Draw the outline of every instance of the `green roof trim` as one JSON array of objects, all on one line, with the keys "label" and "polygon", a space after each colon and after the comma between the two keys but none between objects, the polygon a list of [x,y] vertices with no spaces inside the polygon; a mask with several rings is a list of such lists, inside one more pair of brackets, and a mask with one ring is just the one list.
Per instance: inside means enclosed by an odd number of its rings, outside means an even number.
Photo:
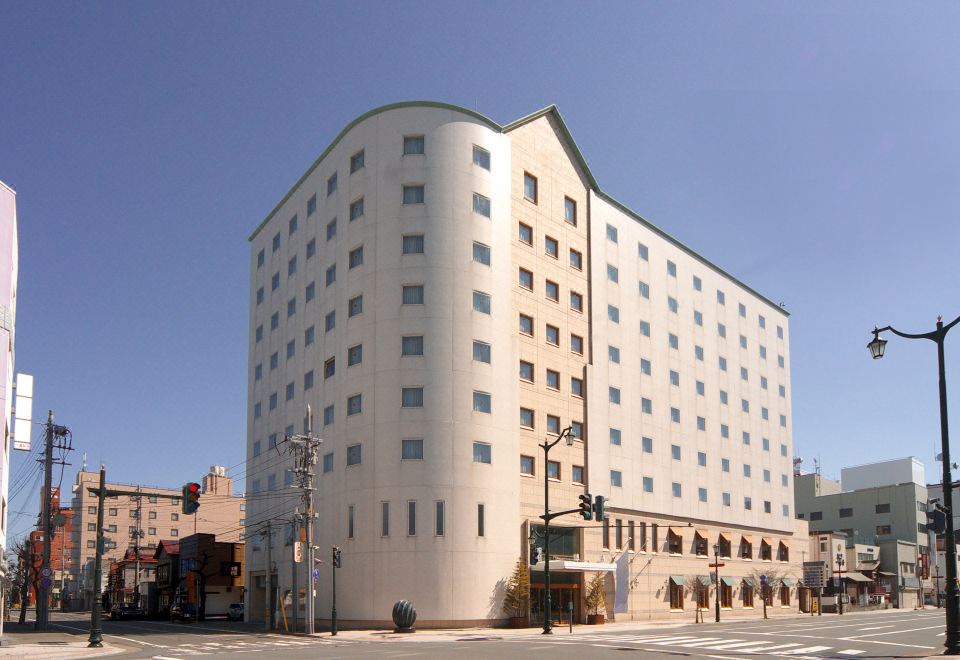
[{"label": "green roof trim", "polygon": [[721,576],[721,580],[726,586],[731,587],[735,587],[737,583],[737,578],[726,576]]},{"label": "green roof trim", "polygon": [[788,317],[789,313],[785,309],[701,255],[605,192],[600,187],[557,107],[553,104],[502,126],[479,112],[458,105],[434,101],[403,101],[374,108],[356,118],[343,128],[336,137],[250,235],[247,241],[252,241],[347,133],[364,120],[390,110],[414,107],[438,108],[463,113],[478,120],[497,132],[506,133],[546,116],[552,116],[593,192],[599,197],[707,267],[722,275],[766,303],[775,310]]},{"label": "green roof trim", "polygon": [[686,582],[684,576],[678,575],[671,575],[669,579],[676,585],[680,586],[684,586]]}]

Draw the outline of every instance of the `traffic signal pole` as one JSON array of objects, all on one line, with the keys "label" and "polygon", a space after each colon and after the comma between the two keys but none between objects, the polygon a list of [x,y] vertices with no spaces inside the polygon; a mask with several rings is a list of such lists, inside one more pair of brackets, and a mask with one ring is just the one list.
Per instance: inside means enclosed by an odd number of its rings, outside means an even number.
[{"label": "traffic signal pole", "polygon": [[35,629],[41,631],[46,630],[49,616],[50,580],[51,538],[52,527],[51,498],[53,455],[53,414],[51,409],[48,413],[45,436],[44,473],[44,480],[42,496],[41,527],[43,534],[43,542],[41,572],[41,579],[38,586]]}]

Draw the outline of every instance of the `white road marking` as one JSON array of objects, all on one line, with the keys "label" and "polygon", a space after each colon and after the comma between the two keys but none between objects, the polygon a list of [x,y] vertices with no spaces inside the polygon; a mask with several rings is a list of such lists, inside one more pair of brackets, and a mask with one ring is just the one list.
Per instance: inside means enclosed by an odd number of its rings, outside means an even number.
[{"label": "white road marking", "polygon": [[788,655],[798,654],[805,653],[815,653],[826,650],[828,650],[832,647],[826,646],[811,646],[798,649],[794,649],[786,651],[782,654]]},{"label": "white road marking", "polygon": [[859,655],[865,652],[861,650],[851,649],[846,650],[836,651],[837,654],[846,655]]},{"label": "white road marking", "polygon": [[765,653],[770,651],[800,646],[800,644],[796,643],[791,643],[787,644],[783,644],[771,646],[756,647],[748,650],[753,653],[754,652],[760,653],[761,652]]},{"label": "white road marking", "polygon": [[879,633],[872,633],[865,635],[860,635],[844,638],[849,640],[856,639],[861,639],[867,637],[895,634],[899,634],[919,631],[940,628],[944,626],[940,625],[923,627],[922,628],[904,629],[892,631],[888,631]]},{"label": "white road marking", "polygon": [[655,640],[644,642],[645,644],[668,645],[679,645],[683,642],[694,641],[699,638],[695,636],[685,636],[681,637],[673,637],[665,639]]},{"label": "white road marking", "polygon": [[685,648],[689,648],[701,646],[706,646],[717,643],[721,643],[724,641],[738,641],[736,640],[723,640],[723,638],[701,638],[694,642],[680,644]]},{"label": "white road marking", "polygon": [[875,626],[867,627],[859,629],[862,631],[875,630],[876,630],[893,627],[892,623],[891,625]]},{"label": "white road marking", "polygon": [[[170,648],[165,645],[155,644],[121,636],[113,634],[103,633],[103,636],[107,636],[131,642],[133,642],[147,646],[157,648]],[[64,624],[50,622],[49,625],[59,627],[75,630],[82,632],[89,632],[89,628],[80,628],[73,626],[68,626]]]},{"label": "white road marking", "polygon": [[721,650],[734,649],[741,650],[739,649],[750,650],[745,647],[754,646],[761,646],[767,643],[763,641],[756,641],[752,642],[730,642],[708,646],[712,650]]}]

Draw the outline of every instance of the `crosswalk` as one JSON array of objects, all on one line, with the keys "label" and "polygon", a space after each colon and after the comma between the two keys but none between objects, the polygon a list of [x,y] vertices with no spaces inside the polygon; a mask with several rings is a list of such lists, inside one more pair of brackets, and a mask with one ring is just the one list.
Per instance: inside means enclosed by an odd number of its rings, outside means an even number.
[{"label": "crosswalk", "polygon": [[555,637],[551,641],[559,643],[578,644],[592,644],[604,646],[674,647],[704,651],[718,651],[736,655],[745,654],[761,654],[792,657],[855,657],[864,653],[862,649],[842,648],[798,642],[784,643],[778,639],[770,638],[764,640],[748,639],[727,636],[673,635],[663,633],[643,635],[591,634],[578,634],[562,637]]}]

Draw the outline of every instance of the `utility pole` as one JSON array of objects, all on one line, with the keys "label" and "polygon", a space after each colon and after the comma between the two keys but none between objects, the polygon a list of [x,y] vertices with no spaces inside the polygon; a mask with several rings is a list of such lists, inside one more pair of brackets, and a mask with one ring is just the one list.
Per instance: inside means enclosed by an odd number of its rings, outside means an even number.
[{"label": "utility pole", "polygon": [[102,602],[101,588],[102,584],[102,557],[104,549],[105,539],[103,531],[104,503],[106,495],[105,482],[105,467],[101,464],[99,482],[99,488],[97,493],[98,501],[95,560],[94,571],[93,599],[91,615],[91,626],[88,648],[102,648],[102,618],[101,614]]},{"label": "utility pole", "polygon": [[323,441],[313,433],[311,406],[307,405],[305,433],[286,437],[284,441],[289,443],[289,450],[296,456],[293,470],[298,480],[297,486],[302,490],[303,521],[305,526],[307,550],[306,564],[307,568],[307,594],[304,633],[310,635],[315,633],[315,586],[314,582],[315,558],[314,537],[313,539],[315,513],[313,508],[314,474],[313,470],[318,460],[319,448]]},{"label": "utility pole", "polygon": [[137,489],[137,520],[136,529],[134,533],[135,564],[134,589],[134,603],[140,605],[139,579],[140,577],[140,541],[142,534],[142,501],[141,488],[138,484]]},{"label": "utility pole", "polygon": [[[300,545],[299,527],[300,519],[299,509],[295,513],[293,523],[293,536],[291,569],[293,599],[292,600],[292,612],[293,632],[296,633],[298,629],[299,608],[298,569],[298,548],[302,548]],[[299,559],[302,561],[302,555]]]},{"label": "utility pole", "polygon": [[265,579],[265,630],[269,632],[272,628],[273,611],[271,607],[271,579],[272,557],[272,538],[271,521],[268,519],[265,530],[261,530],[261,535],[266,537],[266,556]]},{"label": "utility pole", "polygon": [[41,527],[43,535],[43,545],[41,569],[41,578],[37,592],[37,615],[34,629],[41,631],[46,630],[49,617],[49,584],[51,549],[51,498],[53,454],[53,412],[49,410],[45,434],[44,473],[44,479],[42,495]]}]

